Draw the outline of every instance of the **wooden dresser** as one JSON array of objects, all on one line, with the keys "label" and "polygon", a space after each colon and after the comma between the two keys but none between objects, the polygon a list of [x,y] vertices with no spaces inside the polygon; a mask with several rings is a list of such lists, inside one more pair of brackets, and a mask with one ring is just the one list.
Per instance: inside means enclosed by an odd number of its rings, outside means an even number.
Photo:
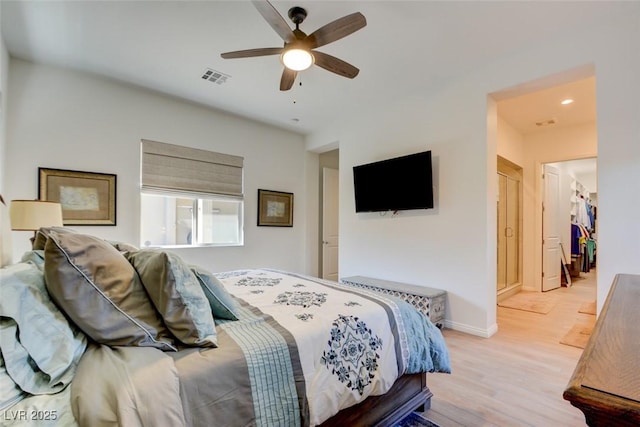
[{"label": "wooden dresser", "polygon": [[588,426],[640,426],[640,275],[621,274],[616,276],[592,334],[577,365],[573,375],[563,395],[565,399],[584,413]]}]

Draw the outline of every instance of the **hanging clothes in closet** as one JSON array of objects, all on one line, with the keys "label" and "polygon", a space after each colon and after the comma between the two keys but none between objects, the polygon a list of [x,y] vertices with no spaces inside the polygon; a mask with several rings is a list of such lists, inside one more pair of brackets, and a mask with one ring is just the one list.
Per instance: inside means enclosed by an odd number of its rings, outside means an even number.
[{"label": "hanging clothes in closet", "polygon": [[595,207],[591,205],[590,200],[586,198],[585,202],[585,206],[587,211],[587,215],[589,219],[590,223],[590,225],[589,229],[592,233],[595,229]]},{"label": "hanging clothes in closet", "polygon": [[591,212],[591,208],[590,204],[587,208],[587,202],[582,195],[577,199],[576,219],[576,223],[583,226],[588,230],[592,230]]},{"label": "hanging clothes in closet", "polygon": [[580,271],[585,272],[589,272],[591,267],[595,261],[595,253],[596,241],[590,237],[590,233],[586,226],[582,224],[575,224],[571,224],[571,250],[572,260],[578,260]]}]

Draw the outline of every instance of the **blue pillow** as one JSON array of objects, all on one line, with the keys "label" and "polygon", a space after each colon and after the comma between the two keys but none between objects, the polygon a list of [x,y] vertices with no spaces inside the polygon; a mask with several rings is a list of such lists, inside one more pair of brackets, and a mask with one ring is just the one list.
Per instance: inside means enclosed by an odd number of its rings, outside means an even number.
[{"label": "blue pillow", "polygon": [[188,265],[178,256],[173,253],[150,249],[145,249],[132,252],[125,252],[124,255],[135,268],[148,295],[170,331],[184,344],[197,346],[212,347],[217,347],[217,336],[213,317],[207,301],[198,281]]},{"label": "blue pillow", "polygon": [[237,309],[237,303],[233,297],[228,292],[220,281],[208,271],[204,270],[197,266],[190,266],[198,280],[211,307],[212,314],[215,318],[231,320],[239,320],[235,312]]}]

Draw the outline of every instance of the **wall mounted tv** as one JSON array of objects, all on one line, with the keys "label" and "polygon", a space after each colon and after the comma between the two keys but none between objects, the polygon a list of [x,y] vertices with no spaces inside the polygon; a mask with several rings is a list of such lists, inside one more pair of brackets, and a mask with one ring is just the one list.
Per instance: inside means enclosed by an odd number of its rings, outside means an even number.
[{"label": "wall mounted tv", "polygon": [[376,212],[434,208],[433,192],[431,150],[414,154],[361,165],[353,167],[355,202],[356,212]]}]

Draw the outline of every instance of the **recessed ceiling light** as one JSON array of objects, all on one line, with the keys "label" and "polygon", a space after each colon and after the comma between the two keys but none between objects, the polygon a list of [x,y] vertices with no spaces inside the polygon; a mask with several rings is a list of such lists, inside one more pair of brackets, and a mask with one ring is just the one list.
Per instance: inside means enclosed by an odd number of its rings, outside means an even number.
[{"label": "recessed ceiling light", "polygon": [[568,105],[574,102],[574,100],[572,99],[566,99],[560,102],[562,103],[560,104],[564,105]]}]

